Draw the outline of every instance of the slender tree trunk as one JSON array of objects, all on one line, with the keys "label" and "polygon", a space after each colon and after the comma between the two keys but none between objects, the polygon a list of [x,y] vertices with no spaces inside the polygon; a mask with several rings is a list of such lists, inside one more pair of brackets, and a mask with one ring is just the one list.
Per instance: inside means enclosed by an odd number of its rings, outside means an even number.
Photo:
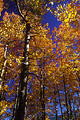
[{"label": "slender tree trunk", "polygon": [[[79,90],[77,92],[79,100],[79,107],[80,105],[80,94],[79,96],[80,92],[80,71],[77,71],[76,76],[77,74],[79,85]],[[74,62],[74,68],[78,68],[75,62],[75,59]]]},{"label": "slender tree trunk", "polygon": [[43,84],[43,96],[42,107],[43,111],[42,112],[42,120],[45,120],[45,105],[44,101],[45,97],[44,94],[44,90],[45,88]]},{"label": "slender tree trunk", "polygon": [[56,98],[56,88],[54,83],[54,92],[55,102],[55,106],[56,116],[56,120],[58,120],[57,109]]},{"label": "slender tree trunk", "polygon": [[[4,87],[4,82],[6,70],[7,58],[6,60],[7,54],[7,50],[8,44],[7,44],[4,49],[4,62],[3,63],[2,70],[0,70],[0,89],[1,91],[1,86]],[[4,89],[3,89],[0,96],[0,101],[3,100],[4,93]]]},{"label": "slender tree trunk", "polygon": [[79,73],[78,71],[77,76],[79,80],[79,89],[78,93],[79,103],[79,107],[80,105],[80,78]]},{"label": "slender tree trunk", "polygon": [[45,75],[44,73],[43,80],[43,92],[42,96],[43,94],[42,103],[42,110],[43,108],[42,115],[42,120],[45,120]]},{"label": "slender tree trunk", "polygon": [[24,51],[23,55],[24,59],[23,58],[22,64],[20,78],[20,85],[18,98],[17,107],[15,113],[15,120],[24,120],[25,110],[25,108],[27,100],[27,91],[28,77],[28,73],[29,59],[28,60],[29,49],[30,35],[30,24],[26,23],[26,34],[24,44]]},{"label": "slender tree trunk", "polygon": [[45,103],[44,102],[45,96],[44,92],[45,88],[44,84],[45,82],[45,77],[43,76],[42,63],[42,58],[41,61],[41,73],[40,77],[41,75],[40,80],[40,100],[41,104],[42,112],[41,120],[45,120]]},{"label": "slender tree trunk", "polygon": [[64,86],[65,98],[66,105],[67,111],[67,120],[69,120],[69,113],[68,109],[67,96],[65,83],[65,79],[63,74],[63,82]]},{"label": "slender tree trunk", "polygon": [[[42,82],[42,66],[41,64],[41,69],[40,82],[40,105],[42,109],[42,91],[43,87]],[[42,120],[42,112],[41,114],[41,120]]]},{"label": "slender tree trunk", "polygon": [[61,101],[60,97],[61,97],[59,92],[58,85],[57,86],[58,93],[59,97],[59,100],[61,112],[62,120],[63,120],[63,115],[62,110]]},{"label": "slender tree trunk", "polygon": [[69,93],[69,100],[70,112],[70,118],[72,118],[72,110],[71,105],[71,101],[70,97],[71,97]]},{"label": "slender tree trunk", "polygon": [[76,115],[75,108],[74,104],[75,106],[75,98],[73,96],[73,109],[74,113],[73,111],[74,120],[76,120]]}]

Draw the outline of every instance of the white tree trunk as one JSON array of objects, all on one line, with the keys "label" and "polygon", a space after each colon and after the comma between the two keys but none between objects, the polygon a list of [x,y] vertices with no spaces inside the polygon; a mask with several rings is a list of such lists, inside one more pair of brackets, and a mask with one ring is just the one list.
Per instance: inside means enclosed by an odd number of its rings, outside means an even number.
[{"label": "white tree trunk", "polygon": [[[0,72],[0,90],[1,90],[3,83],[4,85],[4,80],[3,79],[6,67],[7,61],[6,56],[7,58],[7,49],[8,45],[6,45],[4,49],[4,62],[2,68]],[[3,98],[3,89],[0,96],[0,102]]]}]

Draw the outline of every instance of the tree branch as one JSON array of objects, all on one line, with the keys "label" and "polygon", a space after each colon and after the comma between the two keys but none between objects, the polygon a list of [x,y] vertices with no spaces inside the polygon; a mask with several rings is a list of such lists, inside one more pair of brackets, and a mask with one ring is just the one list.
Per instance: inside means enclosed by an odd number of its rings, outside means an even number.
[{"label": "tree branch", "polygon": [[15,1],[17,8],[18,11],[20,15],[26,23],[27,22],[29,22],[25,19],[25,15],[23,15],[21,11],[18,3],[17,0],[15,0]]}]

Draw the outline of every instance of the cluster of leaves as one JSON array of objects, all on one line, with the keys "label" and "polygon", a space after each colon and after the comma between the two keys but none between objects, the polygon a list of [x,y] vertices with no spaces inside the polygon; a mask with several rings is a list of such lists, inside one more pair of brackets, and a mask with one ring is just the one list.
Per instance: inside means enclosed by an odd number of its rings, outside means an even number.
[{"label": "cluster of leaves", "polygon": [[43,15],[47,12],[50,11],[53,15],[53,9],[54,11],[53,4],[58,3],[58,4],[62,1],[66,1],[64,0],[23,0],[25,1],[21,0],[19,0],[21,1],[17,0],[18,4],[20,1],[20,9],[23,10],[23,6],[24,6],[24,10],[25,10],[28,12],[26,13],[31,12],[32,14],[39,15],[37,16],[42,15]]},{"label": "cluster of leaves", "polygon": [[[56,116],[56,120],[58,119],[58,113],[60,110],[61,114],[61,118],[66,119],[75,119],[80,119],[79,114],[78,116],[79,110],[79,100],[78,102],[79,97],[80,77],[80,72],[79,74],[80,69],[80,65],[79,58],[80,60],[79,51],[80,34],[79,25],[79,13],[80,9],[79,6],[79,2],[76,4],[73,1],[68,4],[64,7],[65,6],[59,5],[56,12],[55,10],[55,14],[59,19],[62,23],[57,30],[56,26],[52,32],[52,35],[50,35],[50,30],[47,25],[46,25],[42,27],[40,23],[41,21],[41,16],[37,16],[40,15],[44,14],[46,10],[50,11],[51,10],[46,4],[46,0],[24,0],[24,2],[21,0],[20,3],[20,9],[24,16],[26,15],[26,19],[31,26],[30,33],[31,39],[30,37],[29,60],[29,71],[28,69],[29,74],[27,99],[26,105],[25,116],[27,119],[41,119],[39,120],[43,119],[41,118],[43,114],[44,113],[46,117],[46,120],[49,120],[48,115]],[[19,15],[13,14],[15,13],[9,14],[6,11],[3,17],[3,21],[0,22],[0,56],[1,54],[0,63],[0,68],[5,74],[1,77],[2,81],[0,92],[0,94],[3,94],[3,98],[0,102],[1,114],[0,112],[1,118],[2,119],[4,119],[9,116],[12,116],[15,103],[15,95],[17,98],[20,87],[19,89],[19,81],[21,70],[21,66],[23,58],[24,47],[24,43],[26,31],[26,24]],[[5,54],[5,48],[7,44],[6,61],[7,61],[5,65],[4,66],[5,60],[4,56]],[[54,0],[54,2],[56,2],[60,3],[62,1],[58,0]],[[50,2],[48,3],[53,5],[53,1],[48,1]],[[54,39],[52,41],[52,37],[53,35]],[[58,106],[60,106],[60,109],[58,109]],[[19,0],[16,1],[19,3]],[[27,11],[27,16],[26,13],[26,9]],[[18,88],[18,93],[17,91]]]},{"label": "cluster of leaves", "polygon": [[[79,21],[75,22],[73,18],[72,21],[72,23],[76,23],[74,27],[70,20],[67,22],[63,20],[62,22],[64,22],[59,26],[58,30],[57,30],[56,26],[52,32],[54,37],[54,41],[53,48],[54,48],[53,55],[50,57],[49,55],[46,62],[46,59],[44,58],[45,56],[44,54],[43,58],[39,61],[39,65],[42,65],[41,69],[42,67],[43,74],[45,73],[45,76],[43,75],[42,80],[42,84],[45,85],[45,92],[44,94],[45,98],[44,102],[47,109],[46,108],[45,112],[47,115],[47,111],[50,116],[52,113],[52,116],[56,114],[56,116],[58,116],[58,112],[59,112],[61,108],[61,117],[63,117],[63,119],[79,119],[79,100],[78,102],[79,96],[80,77],[80,64],[79,59],[80,61],[79,49],[80,33],[79,26],[77,26],[77,24],[79,25]],[[28,93],[28,100],[29,98],[27,110],[28,111],[27,115],[29,115],[29,114],[35,118],[34,115],[34,113],[37,117],[37,112],[40,116],[42,114],[41,111],[42,111],[40,97],[40,88],[41,87],[40,84],[39,78],[33,77],[33,81],[31,82],[30,83],[31,88],[32,88],[30,93]],[[74,6],[74,9],[71,7],[73,11],[78,9],[79,11],[79,4],[75,5],[73,2],[72,4],[77,7],[75,8]],[[79,20],[79,12],[77,12],[75,18],[76,16],[76,20]],[[60,109],[57,108],[58,104],[60,107]],[[39,74],[37,75],[40,75],[41,71],[40,69]],[[67,7],[68,6],[65,6],[65,10]],[[45,82],[44,84],[44,80],[46,78]],[[34,108],[36,110],[34,111],[33,111]],[[62,13],[65,14],[65,12]],[[62,16],[63,15],[59,16],[62,17]],[[32,108],[33,108],[32,111],[31,108]],[[57,117],[55,118],[58,119]]]},{"label": "cluster of leaves", "polygon": [[[1,36],[0,42],[4,44],[3,45],[1,51],[2,58],[4,59],[4,49],[6,45],[8,45],[7,49],[7,53],[6,57],[7,63],[6,65],[7,69],[6,76],[5,81],[3,77],[2,81],[4,81],[4,85],[11,83],[12,79],[16,78],[15,79],[15,83],[13,87],[11,84],[11,88],[8,84],[7,86],[8,92],[7,90],[6,92],[5,87],[3,88],[4,92],[4,98],[7,100],[5,97],[7,96],[9,98],[13,97],[13,99],[9,100],[9,104],[13,101],[14,101],[14,96],[16,96],[12,93],[16,93],[16,89],[15,89],[17,86],[19,81],[18,80],[19,74],[21,70],[21,65],[23,57],[23,51],[25,35],[25,24],[22,24],[21,19],[19,16],[13,13],[12,14],[8,14],[6,11],[5,14],[3,17],[3,21],[1,21],[1,27],[0,25],[1,32],[0,36]],[[48,52],[52,52],[53,49],[52,40],[50,40],[47,38],[48,32],[49,31],[45,29],[40,25],[39,27],[34,29],[32,27],[31,32],[31,38],[29,54],[29,59],[30,57],[29,64],[29,72],[34,72],[34,74],[39,75],[38,71],[40,71],[38,66],[38,62],[44,55],[46,56],[50,53]],[[7,109],[11,108],[13,106],[13,104],[11,104],[12,106],[8,105],[7,104]],[[4,103],[5,104],[6,101],[1,101],[1,105],[2,107]],[[1,116],[6,110],[6,105],[5,107],[5,111],[1,110]],[[1,67],[3,66],[2,59],[1,60]],[[30,81],[32,78],[32,76],[30,76]],[[7,95],[7,91],[8,93],[8,95]],[[2,87],[1,90],[2,92]],[[14,23],[15,21],[15,25]]]},{"label": "cluster of leaves", "polygon": [[[78,0],[70,2],[69,4],[66,5],[64,4],[64,5],[61,5],[62,4],[58,5],[57,10],[55,11],[55,16],[57,16],[58,19],[59,19],[59,21],[63,21],[66,22],[68,24],[71,23],[72,21],[76,21],[77,22],[79,21],[79,12],[77,10],[79,10],[79,3]],[[77,6],[75,5],[78,4]],[[77,3],[78,2],[78,3]],[[75,3],[76,3],[76,4]],[[78,12],[78,13],[77,12]]]},{"label": "cluster of leaves", "polygon": [[[12,14],[8,14],[6,11],[3,17],[3,21],[0,22],[0,34],[1,40],[0,38],[0,43],[2,47],[2,49],[0,49],[1,58],[0,59],[0,65],[1,63],[0,69],[2,69],[2,72],[7,73],[2,75],[4,76],[1,76],[2,82],[0,90],[0,94],[2,90],[4,94],[3,96],[3,100],[0,103],[3,108],[3,105],[6,111],[6,107],[9,108],[11,108],[13,105],[15,103],[11,101],[13,100],[5,100],[7,99],[6,96],[7,95],[8,99],[13,97],[13,99],[15,95],[12,93],[15,93],[16,89],[15,89],[17,85],[17,78],[15,79],[15,85],[13,88],[12,84],[11,79],[13,79],[16,77],[14,76],[18,77],[20,72],[20,61],[23,59],[22,54],[23,53],[22,50],[23,47],[21,42],[25,39],[23,33],[24,27],[25,29],[25,25],[26,24],[22,25],[20,16],[17,15],[13,13]],[[7,45],[6,56],[4,59],[5,52],[5,48]],[[4,112],[2,108],[0,114],[2,115],[5,111]],[[9,86],[9,83],[11,83],[11,86]],[[5,62],[6,60],[6,64],[4,64]],[[7,105],[8,106],[4,106],[5,105],[3,104]],[[21,56],[18,55],[21,54]],[[7,90],[6,88],[7,86]],[[6,94],[8,93],[8,95]],[[6,104],[7,103],[9,104]]]}]

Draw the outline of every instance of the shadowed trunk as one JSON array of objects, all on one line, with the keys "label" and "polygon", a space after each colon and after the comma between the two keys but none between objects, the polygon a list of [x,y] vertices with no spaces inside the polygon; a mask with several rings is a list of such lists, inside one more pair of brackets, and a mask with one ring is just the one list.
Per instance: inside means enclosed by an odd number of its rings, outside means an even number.
[{"label": "shadowed trunk", "polygon": [[28,73],[29,59],[28,61],[29,48],[30,34],[30,24],[27,24],[26,22],[26,34],[24,44],[24,51],[23,55],[24,59],[23,58],[22,64],[20,78],[19,93],[17,102],[15,116],[15,120],[24,120],[25,110],[25,108],[26,104],[25,104],[27,101],[27,91],[28,77]]},{"label": "shadowed trunk", "polygon": [[43,96],[42,107],[43,111],[42,112],[42,120],[45,120],[45,75],[44,73],[43,80]]},{"label": "shadowed trunk", "polygon": [[71,96],[69,92],[69,100],[70,112],[70,118],[72,118],[72,112],[71,101]]},{"label": "shadowed trunk", "polygon": [[57,109],[56,97],[56,87],[54,83],[54,91],[55,103],[55,108],[56,116],[56,120],[58,120]]},{"label": "shadowed trunk", "polygon": [[76,117],[75,106],[75,98],[73,96],[73,112],[74,120],[78,119]]},{"label": "shadowed trunk", "polygon": [[62,110],[61,101],[60,96],[61,98],[59,91],[59,86],[57,84],[57,89],[59,97],[59,100],[61,112],[62,120],[63,120],[63,115]]},{"label": "shadowed trunk", "polygon": [[[41,118],[41,120],[45,120],[45,93],[44,92],[45,88],[44,83],[45,85],[45,74],[43,73],[42,66],[42,58],[41,61],[41,73],[40,77],[41,75],[40,80],[40,99],[42,111]],[[43,76],[43,74],[44,74],[44,75]]]},{"label": "shadowed trunk", "polygon": [[63,82],[64,86],[65,98],[66,105],[67,113],[67,120],[69,120],[69,113],[67,100],[67,95],[66,90],[65,81],[64,74],[63,76]]}]

